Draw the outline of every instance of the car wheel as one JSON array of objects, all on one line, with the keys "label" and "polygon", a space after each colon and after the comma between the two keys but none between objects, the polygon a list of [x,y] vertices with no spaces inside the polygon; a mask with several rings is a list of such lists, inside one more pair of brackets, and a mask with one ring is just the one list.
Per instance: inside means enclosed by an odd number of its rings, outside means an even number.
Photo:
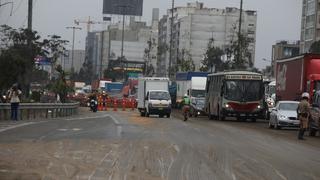
[{"label": "car wheel", "polygon": [[146,113],[146,117],[149,117],[150,115],[147,111]]},{"label": "car wheel", "polygon": [[160,113],[159,118],[163,118],[164,116],[165,115],[161,114]]},{"label": "car wheel", "polygon": [[256,122],[258,120],[256,118],[252,118],[251,120],[252,122]]},{"label": "car wheel", "polygon": [[169,117],[170,119],[171,114],[169,113],[166,115],[168,119]]},{"label": "car wheel", "polygon": [[144,112],[140,112],[140,116],[143,117],[147,114]]}]

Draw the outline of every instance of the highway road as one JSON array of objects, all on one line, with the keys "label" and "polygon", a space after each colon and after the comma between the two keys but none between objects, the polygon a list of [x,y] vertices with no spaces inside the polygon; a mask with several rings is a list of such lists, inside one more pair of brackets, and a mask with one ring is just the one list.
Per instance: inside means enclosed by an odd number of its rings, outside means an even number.
[{"label": "highway road", "polygon": [[15,123],[8,121],[0,121],[0,180],[23,179],[43,179],[47,180],[56,179],[103,180],[107,179],[124,180],[258,180],[320,180],[320,137],[306,137],[307,141],[300,141],[296,139],[297,131],[292,129],[280,130],[269,130],[266,123],[259,121],[255,123],[250,122],[222,121],[209,120],[205,117],[195,119],[195,117],[184,123],[179,113],[175,113],[171,118],[145,117],[140,117],[137,111],[102,112],[94,113],[85,110],[80,115],[63,119],[49,120],[26,121]]}]

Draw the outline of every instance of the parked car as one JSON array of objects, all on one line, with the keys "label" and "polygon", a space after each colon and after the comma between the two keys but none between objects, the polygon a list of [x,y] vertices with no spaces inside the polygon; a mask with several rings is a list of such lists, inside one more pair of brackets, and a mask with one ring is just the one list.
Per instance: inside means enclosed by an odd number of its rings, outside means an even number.
[{"label": "parked car", "polygon": [[319,129],[320,123],[320,91],[316,92],[314,97],[312,106],[310,114],[309,123],[309,135],[312,136],[316,136],[316,135],[318,131],[320,135],[320,127]]},{"label": "parked car", "polygon": [[192,101],[190,107],[190,114],[191,118],[192,116],[196,117],[201,115],[205,115],[204,107],[205,103],[205,99],[203,98],[196,98],[192,99]]},{"label": "parked car", "polygon": [[295,101],[280,101],[276,104],[275,108],[273,108],[270,114],[269,127],[270,128],[280,129],[283,127],[299,127],[300,123],[300,122],[297,117],[297,110],[299,102]]}]

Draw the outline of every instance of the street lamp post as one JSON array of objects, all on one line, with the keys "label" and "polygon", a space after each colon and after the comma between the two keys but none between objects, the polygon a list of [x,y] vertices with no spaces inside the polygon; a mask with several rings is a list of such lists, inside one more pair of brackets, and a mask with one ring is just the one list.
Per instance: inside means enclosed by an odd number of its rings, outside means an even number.
[{"label": "street lamp post", "polygon": [[75,26],[71,27],[65,27],[68,29],[72,29],[73,30],[73,34],[72,47],[72,55],[71,70],[73,73],[74,69],[74,49],[75,35],[75,30],[81,30],[81,28],[77,27],[73,27]]}]

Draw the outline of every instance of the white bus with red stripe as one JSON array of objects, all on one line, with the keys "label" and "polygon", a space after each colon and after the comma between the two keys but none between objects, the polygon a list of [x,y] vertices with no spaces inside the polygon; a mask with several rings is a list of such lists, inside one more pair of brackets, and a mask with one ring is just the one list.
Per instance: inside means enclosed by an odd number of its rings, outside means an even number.
[{"label": "white bus with red stripe", "polygon": [[205,110],[211,120],[216,116],[219,120],[223,120],[227,117],[235,117],[240,120],[250,119],[254,121],[258,118],[264,116],[264,91],[263,76],[258,73],[249,72],[245,71],[234,71],[230,72],[224,72],[212,74],[208,74],[206,89],[206,95]]}]

